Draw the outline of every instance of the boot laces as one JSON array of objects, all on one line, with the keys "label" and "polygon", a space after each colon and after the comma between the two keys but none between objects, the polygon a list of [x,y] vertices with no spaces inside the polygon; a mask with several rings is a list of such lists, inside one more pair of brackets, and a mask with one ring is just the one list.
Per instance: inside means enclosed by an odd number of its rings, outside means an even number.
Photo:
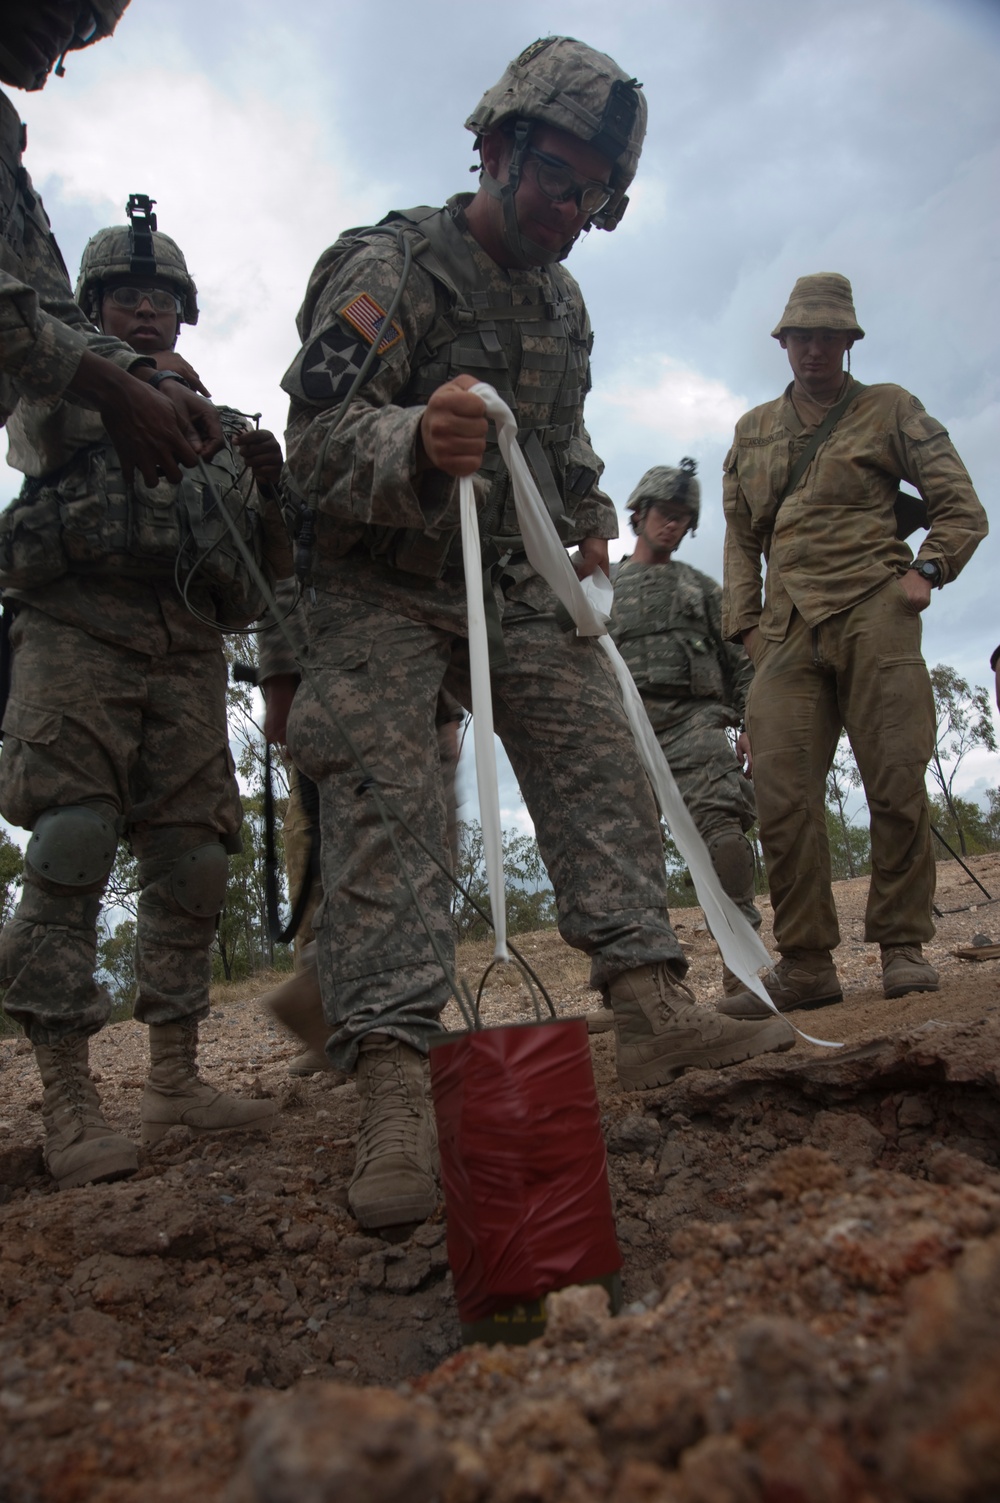
[{"label": "boot laces", "polygon": [[394,1153],[413,1155],[417,1136],[425,1120],[408,1086],[402,1063],[397,1054],[371,1062],[368,1072],[368,1098],[364,1115],[359,1130],[358,1157],[372,1158]]}]

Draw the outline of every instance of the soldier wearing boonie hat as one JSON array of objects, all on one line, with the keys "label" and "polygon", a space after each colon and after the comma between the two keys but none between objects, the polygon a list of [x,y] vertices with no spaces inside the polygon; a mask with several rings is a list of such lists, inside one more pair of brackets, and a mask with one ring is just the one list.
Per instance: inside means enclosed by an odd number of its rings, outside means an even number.
[{"label": "soldier wearing boonie hat", "polygon": [[[794,379],[782,395],[741,417],[724,467],[726,533],[723,630],[746,645],[756,668],[747,708],[757,803],[780,961],[764,982],[780,1011],[835,1002],[843,996],[831,953],[839,942],[825,820],[825,781],[840,735],[846,729],[862,777],[870,812],[872,867],[864,938],[881,946],[883,992],[890,998],[938,988],[938,976],[921,951],[934,932],[932,914],[935,874],[924,777],[934,742],[935,711],[929,676],[920,651],[920,615],[936,589],[954,580],[987,532],[986,515],[944,427],[910,393],[892,383],[864,386],[850,375],[850,349],[864,334],[856,315],[850,281],[834,272],[799,277],[772,335],[787,352]],[[914,558],[899,522],[900,481],[911,483],[924,499],[928,531]],[[764,1005],[746,991],[721,1003],[720,1012],[743,1019],[761,1015]],[[767,566],[762,603],[762,554]]]}]

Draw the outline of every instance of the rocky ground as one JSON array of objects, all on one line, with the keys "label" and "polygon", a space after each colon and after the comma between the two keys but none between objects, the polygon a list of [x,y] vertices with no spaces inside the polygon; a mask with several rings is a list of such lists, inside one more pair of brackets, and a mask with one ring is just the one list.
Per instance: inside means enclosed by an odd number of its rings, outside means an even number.
[{"label": "rocky ground", "polygon": [[[250,994],[221,990],[203,1032],[203,1072],[234,1090],[275,1096],[283,1107],[272,1135],[195,1140],[178,1128],[142,1158],[136,1179],[57,1194],[42,1173],[39,1082],[23,1040],[0,1040],[0,1503],[333,1503],[835,1503],[996,1501],[1000,1480],[1000,960],[961,962],[952,952],[978,934],[1000,942],[1000,913],[952,862],[939,868],[939,934],[929,953],[942,974],[940,993],[883,1001],[875,949],[861,942],[865,882],[839,884],[845,1003],[806,1016],[807,1031],[849,1045],[838,1052],[807,1046],[637,1096],[617,1088],[610,1034],[592,1043],[621,1251],[626,1309],[612,1320],[598,1288],[552,1297],[546,1334],[526,1347],[462,1347],[446,1257],[444,1213],[396,1238],[362,1234],[346,1207],[357,1106],[354,1087],[286,1075],[294,1047],[267,1022]],[[109,1119],[137,1137],[145,1031],[128,1022],[105,1029],[92,1050]],[[522,940],[563,1015],[592,1007],[584,962],[550,933]],[[696,908],[674,914],[700,998],[717,993],[719,961]],[[516,973],[502,971],[490,996],[495,1018],[510,1018],[522,1004]],[[973,862],[979,879],[1000,898],[1000,856]],[[486,957],[470,949],[465,969],[475,979]]]}]

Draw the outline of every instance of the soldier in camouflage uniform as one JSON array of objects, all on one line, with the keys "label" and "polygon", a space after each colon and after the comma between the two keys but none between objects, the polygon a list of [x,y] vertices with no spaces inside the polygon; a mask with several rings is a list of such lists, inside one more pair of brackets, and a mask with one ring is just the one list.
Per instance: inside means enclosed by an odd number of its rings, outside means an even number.
[{"label": "soldier in camouflage uniform", "polygon": [[[99,412],[127,475],[136,467],[151,486],[162,472],[173,482],[180,480],[179,464],[194,465],[199,451],[209,458],[222,445],[222,433],[211,406],[199,395],[175,383],[158,393],[155,361],[94,330],[73,299],[66,269],[43,208],[21,160],[26,132],[11,101],[0,91],[0,423],[4,422],[22,396],[53,400],[63,396]],[[0,38],[0,81],[31,92],[42,88],[55,61],[62,54],[111,35],[129,0],[5,0]]]},{"label": "soldier in camouflage uniform", "polygon": [[[523,791],[555,892],[563,938],[591,955],[594,985],[608,987],[616,1018],[619,1076],[624,1086],[640,1088],[668,1081],[690,1064],[723,1064],[794,1041],[784,1020],[733,1033],[695,1001],[681,980],[687,968],[667,917],[657,813],[603,652],[557,624],[554,595],[525,560],[504,465],[473,384],[483,378],[495,386],[516,415],[521,439],[564,542],[579,545],[583,573],[603,565],[617,524],[583,420],[592,333],[579,289],[561,265],[583,228],[616,226],[637,164],[647,116],[641,88],[609,58],[570,38],[545,38],[522,53],[468,119],[483,165],[477,193],[453,198],[445,208],[396,212],[376,228],[348,232],[319,260],[298,319],[303,348],[282,383],[290,395],[289,467],[316,517],[315,602],[309,606],[309,662],[313,676],[296,693],[286,735],[292,757],[320,786],[325,899],[315,925],[333,1063],[358,1072],[363,1117],[349,1202],[361,1223],[373,1227],[426,1216],[436,1203],[433,1140],[422,1055],[436,1036],[448,988],[363,776],[327,715],[328,704],[361,753],[367,773],[430,849],[447,860],[446,813],[434,723],[442,686],[470,705],[466,602],[459,541],[457,478],[473,475],[484,539],[484,590],[497,649],[493,685],[494,719]],[[454,952],[447,878],[404,830],[398,837],[414,889],[445,956]],[[363,358],[374,355],[363,384],[336,420]],[[401,291],[408,246],[414,261]]]},{"label": "soldier in camouflage uniform", "polygon": [[[693,536],[699,517],[700,489],[693,460],[682,460],[680,467],[654,466],[642,477],[627,503],[637,547],[614,571],[615,592],[610,631],[631,672],[685,802],[705,842],[722,887],[756,929],[762,920],[754,902],[755,862],[745,834],[757,818],[752,787],[742,768],[748,762],[749,744],[741,724],[753,669],[743,649],[723,639],[721,627],[722,592],[716,581],[672,556],[689,531]],[[728,992],[742,991],[742,983],[723,967],[724,988]],[[738,760],[726,727],[739,727]]]},{"label": "soldier in camouflage uniform", "polygon": [[[294,943],[294,975],[262,998],[262,1006],[306,1048],[289,1061],[288,1072],[296,1077],[325,1072],[336,1086],[349,1078],[332,1065],[325,1051],[329,1033],[322,1009],[313,920],[323,895],[320,881],[311,882],[311,890]],[[277,614],[283,618],[295,643],[295,651],[283,632],[272,627],[259,635],[259,682],[266,706],[264,732],[269,741],[275,740],[277,726],[283,737],[291,704],[301,679],[299,660],[304,651],[304,612],[297,604],[298,580],[281,581],[275,593]],[[312,857],[312,843],[319,835],[303,799],[303,776],[289,759],[289,794],[282,830],[285,864],[291,902],[295,902],[307,880]],[[459,750],[458,730],[465,713],[452,697],[442,692],[437,710],[438,745],[448,813],[448,841],[453,870],[457,863],[457,812],[456,779]]]},{"label": "soldier in camouflage uniform", "polygon": [[[12,677],[0,764],[0,813],[30,831],[20,905],[0,936],[0,981],[6,988],[5,1007],[33,1044],[44,1086],[45,1162],[61,1188],[120,1177],[137,1168],[135,1147],[105,1123],[88,1069],[88,1040],[108,1019],[111,998],[95,977],[97,915],[120,837],[127,836],[138,863],[135,1017],[149,1025],[151,1066],[141,1102],[142,1142],[152,1145],[176,1123],[201,1131],[253,1126],[273,1116],[275,1103],[228,1098],[199,1077],[196,1066],[198,1023],[208,1012],[209,951],[226,888],[227,852],[239,849],[241,811],[228,740],[221,628],[246,626],[262,609],[218,510],[225,505],[271,575],[287,572],[291,555],[270,483],[280,478],[281,452],[273,436],[252,431],[240,414],[221,409],[227,443],[208,465],[219,502],[194,470],[178,484],[129,482],[98,415],[63,402],[22,398],[10,421],[11,458],[30,478],[0,520],[0,583],[14,608]],[[180,251],[168,236],[115,227],[98,233],[85,250],[76,297],[91,320],[156,362],[172,384],[200,384],[189,366],[172,353],[180,322],[197,320],[196,290]]]},{"label": "soldier in camouflage uniform", "polygon": [[[932,937],[935,870],[925,784],[926,767],[934,745],[935,712],[930,680],[920,649],[920,613],[930,605],[931,590],[955,579],[987,531],[987,517],[946,431],[911,394],[891,383],[863,386],[844,369],[844,356],[861,337],[850,282],[835,272],[799,277],[773,336],[787,352],[794,379],[782,396],[742,416],[725,463],[723,495],[726,519],[723,631],[732,640],[741,639],[756,667],[747,707],[762,841],[781,959],[765,980],[770,997],[781,1011],[836,1002],[843,996],[831,953],[840,940],[832,892],[825,810],[826,781],[840,735],[846,728],[866,792],[871,824],[872,873],[864,938],[881,946],[883,993],[890,998],[938,989],[938,975],[923,955],[922,944]],[[926,503],[930,529],[915,558],[898,533],[896,511],[900,480],[915,485]],[[719,1004],[726,1016],[758,1017],[765,1006],[748,991]],[[767,566],[762,605],[762,554]]]}]

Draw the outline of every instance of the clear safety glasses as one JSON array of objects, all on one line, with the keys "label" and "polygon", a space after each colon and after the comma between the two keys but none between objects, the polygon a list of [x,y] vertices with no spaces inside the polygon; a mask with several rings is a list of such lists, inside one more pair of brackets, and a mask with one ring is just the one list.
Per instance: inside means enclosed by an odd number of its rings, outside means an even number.
[{"label": "clear safety glasses", "polygon": [[605,183],[593,180],[578,178],[564,162],[530,145],[526,151],[536,162],[536,180],[543,195],[553,202],[561,203],[574,199],[581,212],[589,216],[597,213],[606,206],[612,195],[612,189]]}]

